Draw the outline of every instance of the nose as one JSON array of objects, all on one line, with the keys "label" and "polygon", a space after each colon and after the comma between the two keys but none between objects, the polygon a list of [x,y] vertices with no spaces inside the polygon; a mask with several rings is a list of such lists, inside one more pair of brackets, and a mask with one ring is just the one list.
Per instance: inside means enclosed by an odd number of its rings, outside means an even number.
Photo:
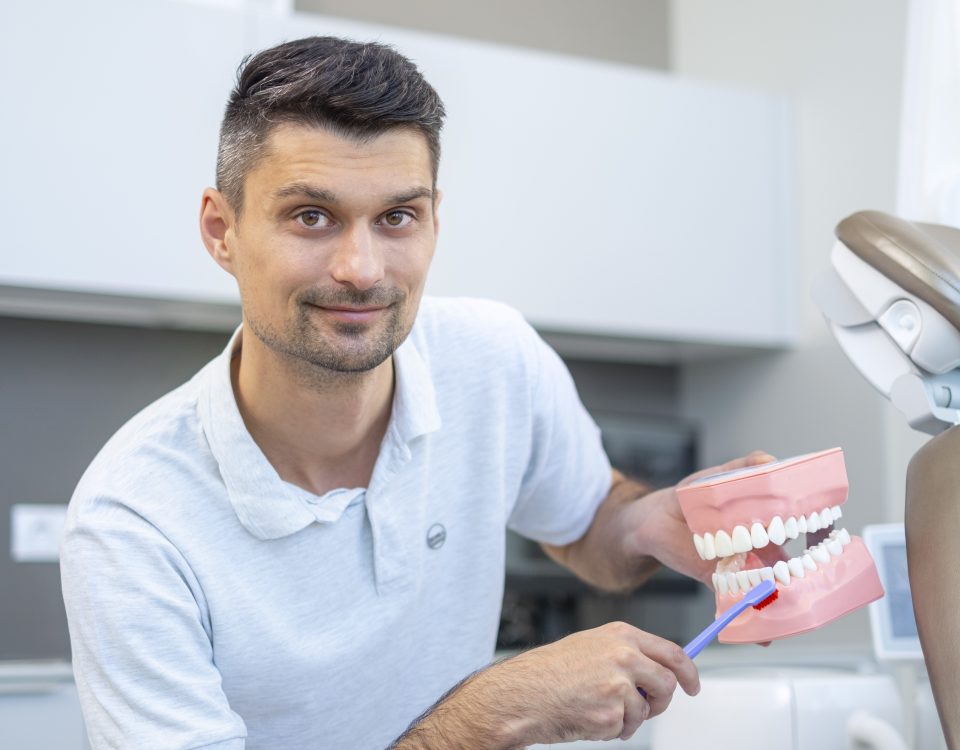
[{"label": "nose", "polygon": [[369,228],[359,225],[343,233],[331,261],[330,275],[339,283],[350,285],[359,290],[369,289],[384,279],[384,267],[383,256]]}]

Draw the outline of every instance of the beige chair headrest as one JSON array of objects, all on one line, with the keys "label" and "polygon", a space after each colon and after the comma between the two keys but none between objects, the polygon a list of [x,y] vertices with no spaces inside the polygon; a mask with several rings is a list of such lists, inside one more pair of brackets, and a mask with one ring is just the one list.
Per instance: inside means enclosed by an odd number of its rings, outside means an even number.
[{"label": "beige chair headrest", "polygon": [[939,225],[915,223],[877,211],[862,211],[853,214],[840,222],[836,229],[837,238],[854,253],[904,289],[929,304],[956,327],[960,330],[960,229]]}]

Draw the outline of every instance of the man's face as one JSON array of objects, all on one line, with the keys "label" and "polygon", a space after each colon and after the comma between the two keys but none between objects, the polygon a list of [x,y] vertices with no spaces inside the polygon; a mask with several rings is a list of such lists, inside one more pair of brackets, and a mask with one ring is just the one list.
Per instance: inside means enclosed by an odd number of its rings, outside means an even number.
[{"label": "man's face", "polygon": [[385,361],[408,335],[417,312],[438,232],[430,155],[423,135],[407,129],[392,130],[367,142],[344,139],[318,127],[284,124],[271,131],[266,154],[246,177],[242,217],[228,229],[223,241],[231,251],[228,269],[237,278],[247,328],[274,351],[327,370],[355,372],[370,370]]}]

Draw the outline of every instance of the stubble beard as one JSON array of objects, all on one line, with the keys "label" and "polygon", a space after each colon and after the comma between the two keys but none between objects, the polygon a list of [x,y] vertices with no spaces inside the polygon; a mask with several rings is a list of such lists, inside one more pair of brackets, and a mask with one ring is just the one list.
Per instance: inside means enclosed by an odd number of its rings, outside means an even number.
[{"label": "stubble beard", "polygon": [[[404,340],[409,332],[409,326],[405,324],[406,295],[395,289],[375,289],[362,292],[343,290],[322,293],[312,292],[303,295],[298,299],[296,319],[288,331],[278,331],[269,324],[252,317],[246,318],[251,330],[264,344],[290,361],[301,374],[313,380],[346,379],[371,371],[388,359]],[[318,316],[324,316],[317,306],[367,307],[375,306],[384,308],[373,323],[345,323],[337,321],[324,321],[318,324]]]}]

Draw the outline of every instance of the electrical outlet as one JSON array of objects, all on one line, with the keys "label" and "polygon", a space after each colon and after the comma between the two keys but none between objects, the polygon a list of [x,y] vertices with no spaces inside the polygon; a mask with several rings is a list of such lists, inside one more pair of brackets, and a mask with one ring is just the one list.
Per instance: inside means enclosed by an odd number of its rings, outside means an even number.
[{"label": "electrical outlet", "polygon": [[59,562],[59,547],[65,525],[67,508],[67,504],[15,504],[11,510],[11,558],[17,562]]}]

